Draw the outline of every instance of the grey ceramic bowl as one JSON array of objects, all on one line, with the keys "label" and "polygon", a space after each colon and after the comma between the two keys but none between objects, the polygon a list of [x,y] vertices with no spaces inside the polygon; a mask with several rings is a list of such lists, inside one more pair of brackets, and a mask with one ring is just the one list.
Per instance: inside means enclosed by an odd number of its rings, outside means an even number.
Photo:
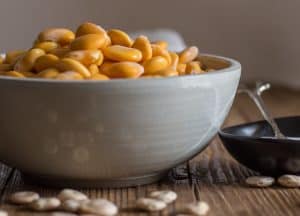
[{"label": "grey ceramic bowl", "polygon": [[99,187],[119,187],[150,183],[159,179],[171,168],[191,158],[205,148],[222,124],[232,104],[240,78],[241,66],[237,61],[231,59],[208,55],[202,55],[201,59],[205,64],[219,70],[200,75],[155,79],[96,81],[62,81],[31,79],[17,79],[5,77],[0,77],[0,160],[10,166],[16,167],[28,176],[32,176],[40,183],[58,186]]}]

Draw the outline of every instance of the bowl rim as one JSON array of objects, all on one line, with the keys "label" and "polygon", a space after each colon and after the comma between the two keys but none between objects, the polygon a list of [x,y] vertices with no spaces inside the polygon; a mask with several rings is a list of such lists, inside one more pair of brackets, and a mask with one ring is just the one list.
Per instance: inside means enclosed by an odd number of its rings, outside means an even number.
[{"label": "bowl rim", "polygon": [[229,63],[229,67],[214,71],[211,72],[194,75],[179,76],[171,77],[156,78],[134,79],[125,79],[123,78],[107,80],[88,80],[90,81],[82,80],[56,80],[52,79],[34,78],[18,78],[6,76],[0,76],[0,81],[3,80],[7,80],[19,82],[45,83],[58,84],[64,83],[65,84],[70,84],[75,83],[80,84],[103,83],[116,83],[114,84],[121,83],[130,83],[132,82],[137,83],[153,81],[153,80],[161,82],[165,81],[170,80],[184,81],[190,79],[194,79],[197,77],[210,76],[214,75],[219,74],[234,72],[238,70],[241,70],[242,66],[241,65],[237,60],[230,58],[212,54],[208,54],[204,53],[198,56],[201,57],[209,57],[225,61]]}]

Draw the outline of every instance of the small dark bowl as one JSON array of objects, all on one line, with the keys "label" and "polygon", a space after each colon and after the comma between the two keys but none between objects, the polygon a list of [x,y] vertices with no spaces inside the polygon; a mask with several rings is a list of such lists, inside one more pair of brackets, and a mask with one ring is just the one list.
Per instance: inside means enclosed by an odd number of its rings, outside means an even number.
[{"label": "small dark bowl", "polygon": [[260,121],[226,128],[220,131],[219,135],[229,153],[239,162],[249,168],[259,172],[264,175],[278,176],[284,174],[300,174],[300,116],[295,116],[293,117],[285,117],[276,119],[280,129],[285,136],[290,137],[290,139],[285,140],[279,139],[275,139],[272,129],[266,121]]}]

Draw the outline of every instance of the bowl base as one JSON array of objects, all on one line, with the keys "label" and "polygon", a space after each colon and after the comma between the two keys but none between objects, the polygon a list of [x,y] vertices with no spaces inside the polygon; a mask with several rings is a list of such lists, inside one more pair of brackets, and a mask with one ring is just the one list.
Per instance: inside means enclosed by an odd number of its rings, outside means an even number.
[{"label": "bowl base", "polygon": [[59,188],[113,188],[132,187],[141,185],[150,184],[160,180],[161,179],[166,176],[167,172],[165,170],[164,172],[154,173],[142,176],[124,178],[106,179],[105,180],[101,179],[68,179],[50,176],[43,176],[34,174],[22,173],[23,178],[26,183]]}]

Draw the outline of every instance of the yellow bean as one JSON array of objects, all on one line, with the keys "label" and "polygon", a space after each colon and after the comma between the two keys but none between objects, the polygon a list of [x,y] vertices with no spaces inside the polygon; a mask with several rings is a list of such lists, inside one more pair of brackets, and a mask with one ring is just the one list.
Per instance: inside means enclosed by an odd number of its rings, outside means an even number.
[{"label": "yellow bean", "polygon": [[41,56],[36,60],[34,65],[34,69],[38,72],[42,71],[48,68],[53,68],[58,63],[59,59],[58,57],[52,54],[47,54],[42,56]]},{"label": "yellow bean", "polygon": [[24,75],[26,77],[30,77],[28,78],[34,77],[37,75],[31,72],[18,72]]},{"label": "yellow bean", "polygon": [[60,46],[55,42],[50,41],[46,41],[44,42],[40,42],[35,44],[34,47],[34,48],[38,48],[42,49],[47,53],[52,50],[57,48]]},{"label": "yellow bean", "polygon": [[75,35],[71,30],[62,28],[51,28],[45,30],[39,34],[38,39],[39,42],[52,41],[57,43],[61,45],[62,46],[70,44],[74,39],[75,37]]},{"label": "yellow bean", "polygon": [[123,61],[125,62],[115,63],[113,64],[104,71],[102,72],[106,75],[111,78],[137,78],[143,74],[144,72],[144,68],[140,64],[133,62],[129,62]]},{"label": "yellow bean", "polygon": [[169,65],[168,60],[167,62],[166,58],[160,56],[156,56],[145,62],[143,64],[145,71],[145,75],[156,75],[156,72],[166,69]]},{"label": "yellow bean", "polygon": [[4,62],[3,63],[14,65],[19,58],[27,52],[23,50],[15,50],[17,51],[13,51],[6,53]]},{"label": "yellow bean", "polygon": [[101,51],[99,50],[78,50],[76,51],[72,51],[66,54],[64,57],[69,58],[71,58],[80,62],[86,66],[88,66],[97,62],[98,64],[99,62],[98,61],[103,61],[103,55]]},{"label": "yellow bean", "polygon": [[102,34],[107,32],[100,26],[93,23],[87,22],[82,24],[78,27],[78,28],[76,32],[76,37],[78,37],[89,34]]},{"label": "yellow bean", "polygon": [[168,51],[164,49],[157,45],[153,45],[153,44],[151,45],[152,49],[152,55],[153,57],[160,56],[165,57],[168,62],[169,66],[170,65],[172,60]]},{"label": "yellow bean", "polygon": [[65,47],[66,48],[60,47],[53,49],[49,51],[49,54],[52,54],[60,58],[64,57],[69,51],[70,53],[70,49]]},{"label": "yellow bean", "polygon": [[134,42],[132,46],[132,48],[134,48],[140,50],[142,54],[142,61],[146,61],[152,58],[152,48],[150,42],[146,36],[139,36]]},{"label": "yellow bean", "polygon": [[3,63],[5,59],[5,57],[3,55],[0,55],[0,64],[4,64]]},{"label": "yellow bean", "polygon": [[32,70],[34,66],[35,62],[40,56],[45,55],[45,51],[41,49],[37,48],[35,48],[30,50],[27,53],[17,61],[14,67],[15,72],[16,71],[25,72],[33,71]]},{"label": "yellow bean", "polygon": [[174,69],[172,70],[177,70],[178,63],[179,61],[179,57],[176,53],[172,52],[169,52],[170,58],[171,56],[171,61],[170,68]]},{"label": "yellow bean", "polygon": [[177,66],[177,70],[180,76],[181,75],[185,75],[186,67],[188,65],[181,63],[180,62]]},{"label": "yellow bean", "polygon": [[90,68],[88,68],[92,76],[99,73],[99,69],[97,65],[95,64],[93,64],[88,67]]},{"label": "yellow bean", "polygon": [[200,62],[198,61],[194,61],[187,63],[185,74],[186,73],[187,74],[199,74],[205,72],[201,69]]},{"label": "yellow bean", "polygon": [[142,53],[138,49],[130,48],[118,45],[112,45],[114,46],[110,46],[103,49],[103,53],[105,57],[111,60],[116,61],[127,61],[138,62],[142,60]]},{"label": "yellow bean", "polygon": [[52,78],[58,77],[56,76],[60,73],[57,69],[53,68],[50,68],[46,69],[38,73],[36,77],[41,78],[54,79]]},{"label": "yellow bean", "polygon": [[157,45],[164,49],[167,49],[168,47],[168,43],[166,41],[158,40],[159,41],[155,41],[153,44]]},{"label": "yellow bean", "polygon": [[107,71],[109,67],[113,66],[111,65],[117,62],[107,61],[106,61],[104,62],[103,63],[99,68],[100,73],[102,71]]},{"label": "yellow bean", "polygon": [[75,37],[75,35],[71,30],[62,28],[49,28],[40,33],[37,40],[38,41],[40,42],[51,41],[55,42],[63,46],[70,44],[74,39]]},{"label": "yellow bean", "polygon": [[157,75],[165,77],[178,76],[178,72],[176,70],[169,68],[168,69],[162,70],[155,73],[155,75]]},{"label": "yellow bean", "polygon": [[101,66],[103,64],[104,60],[104,56],[102,52],[101,53],[98,59],[95,63],[99,66]]},{"label": "yellow bean", "polygon": [[105,45],[106,41],[105,33],[101,33],[103,34],[92,34],[84,35],[75,39],[70,45],[70,49],[73,50],[96,50],[101,48]]},{"label": "yellow bean", "polygon": [[62,80],[83,80],[83,76],[79,73],[74,71],[67,71],[62,73],[61,73],[56,76],[55,79]]},{"label": "yellow bean", "polygon": [[77,31],[77,32],[76,36],[78,37],[89,34],[98,34],[103,35],[104,33],[105,41],[102,47],[106,47],[111,45],[111,40],[109,36],[107,34],[105,30],[101,27],[92,23],[84,23]]},{"label": "yellow bean", "polygon": [[197,57],[198,57],[199,50],[198,49],[196,46],[192,46],[190,47],[189,47],[180,53],[179,58],[179,62],[182,63],[187,63],[192,61]]},{"label": "yellow bean", "polygon": [[106,33],[105,36],[105,42],[103,46],[103,47],[107,47],[112,45],[112,42],[110,38]]},{"label": "yellow bean", "polygon": [[127,47],[131,47],[133,43],[133,42],[129,35],[123,31],[122,31],[118,29],[112,29],[108,31],[108,34],[111,40],[113,46],[114,45],[119,45]]},{"label": "yellow bean", "polygon": [[13,66],[10,64],[0,64],[0,70],[1,72],[5,72],[9,71],[13,69]]},{"label": "yellow bean", "polygon": [[74,71],[78,73],[84,77],[85,78],[90,77],[91,75],[91,74],[87,68],[82,64],[80,62],[70,58],[63,58],[56,64],[56,68],[61,72],[70,71]]},{"label": "yellow bean", "polygon": [[149,78],[160,78],[163,76],[157,75],[144,75],[139,78],[146,78],[144,79]]},{"label": "yellow bean", "polygon": [[93,75],[89,78],[87,79],[91,80],[109,80],[109,76],[108,78],[107,76],[103,74],[98,73]]},{"label": "yellow bean", "polygon": [[25,78],[25,77],[22,73],[15,71],[9,71],[7,72],[3,75],[7,76],[21,78]]}]

